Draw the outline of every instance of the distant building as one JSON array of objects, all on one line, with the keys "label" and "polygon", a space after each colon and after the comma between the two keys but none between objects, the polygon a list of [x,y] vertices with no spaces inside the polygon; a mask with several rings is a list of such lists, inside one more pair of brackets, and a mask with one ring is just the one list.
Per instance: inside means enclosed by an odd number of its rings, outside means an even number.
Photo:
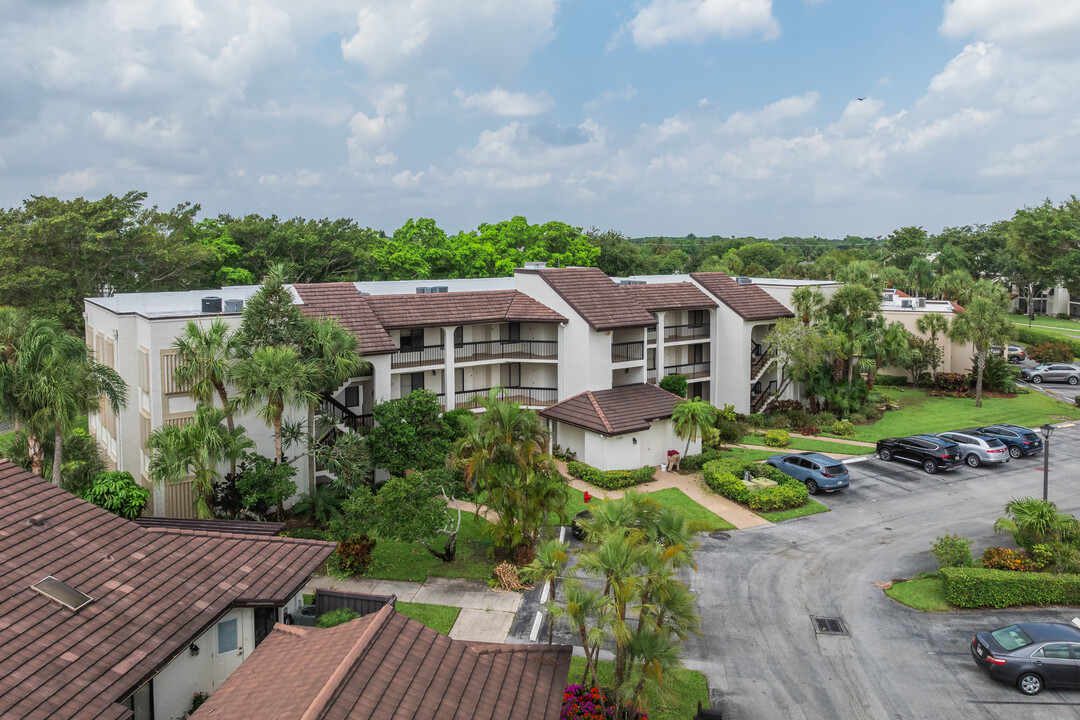
[{"label": "distant building", "polygon": [[[928,334],[920,332],[917,327],[918,320],[928,314],[938,314],[944,316],[951,325],[957,314],[963,312],[963,308],[957,303],[946,300],[930,300],[923,298],[917,298],[895,289],[886,289],[883,293],[881,311],[887,323],[899,321],[912,333],[928,339]],[[972,368],[971,359],[974,350],[970,345],[953,342],[946,334],[939,334],[936,341],[943,349],[943,360],[937,371],[948,373],[970,373]],[[883,368],[883,374],[898,375],[908,375],[907,371],[902,368]]]}]

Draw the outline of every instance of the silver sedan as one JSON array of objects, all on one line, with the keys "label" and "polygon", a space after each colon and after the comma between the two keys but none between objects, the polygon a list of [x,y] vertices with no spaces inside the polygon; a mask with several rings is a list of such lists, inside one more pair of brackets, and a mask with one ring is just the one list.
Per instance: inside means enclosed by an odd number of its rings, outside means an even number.
[{"label": "silver sedan", "polygon": [[971,467],[978,467],[983,464],[1001,464],[1009,462],[1010,456],[1008,448],[1000,439],[985,435],[969,432],[952,431],[936,434],[937,437],[956,443],[966,464]]}]

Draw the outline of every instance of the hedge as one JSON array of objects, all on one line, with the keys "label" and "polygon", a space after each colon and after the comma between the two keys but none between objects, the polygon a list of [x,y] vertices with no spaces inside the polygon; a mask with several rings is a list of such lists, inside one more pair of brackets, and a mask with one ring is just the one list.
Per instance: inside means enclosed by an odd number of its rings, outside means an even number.
[{"label": "hedge", "polygon": [[609,490],[618,490],[648,482],[654,479],[656,468],[648,465],[635,470],[624,470],[602,471],[585,463],[573,461],[566,464],[570,475],[596,487]]},{"label": "hedge", "polygon": [[[682,458],[679,465],[681,470],[701,470],[705,463],[722,458],[720,451],[713,448],[707,448],[700,454],[692,455],[688,455]],[[1076,396],[1079,403],[1080,401],[1080,396]]]},{"label": "hedge", "polygon": [[768,430],[765,435],[765,445],[772,447],[785,447],[789,445],[790,441],[788,432],[780,429],[775,429],[771,430]]},{"label": "hedge", "polygon": [[1020,328],[1018,335],[1019,342],[1027,344],[1037,344],[1050,341],[1055,342],[1062,343],[1070,347],[1075,357],[1080,357],[1080,340],[1070,338],[1057,334],[1048,333],[1026,328]]},{"label": "hedge", "polygon": [[[741,460],[736,458],[724,458],[704,463],[703,473],[706,484],[717,493],[727,498],[743,504],[755,511],[771,511],[791,509],[805,504],[810,494],[803,483],[770,466]],[[764,477],[778,482],[776,487],[752,490],[744,485],[742,481],[745,472],[749,472],[754,477]]]},{"label": "hedge", "polygon": [[941,573],[944,580],[945,598],[952,605],[965,608],[993,607],[1000,608],[1022,605],[1080,605],[1080,574],[1058,574],[1042,572],[1020,572],[979,568],[942,568]]}]

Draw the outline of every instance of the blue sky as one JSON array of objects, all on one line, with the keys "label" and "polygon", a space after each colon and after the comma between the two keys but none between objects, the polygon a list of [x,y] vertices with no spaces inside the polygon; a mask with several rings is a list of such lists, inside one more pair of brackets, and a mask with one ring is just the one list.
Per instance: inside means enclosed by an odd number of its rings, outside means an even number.
[{"label": "blue sky", "polygon": [[840,0],[406,0],[155,0],[72,0],[37,3],[0,0],[0,205],[11,206],[34,194],[95,197],[139,188],[159,207],[197,201],[206,213],[355,218],[363,226],[393,230],[410,217],[433,217],[450,233],[517,215],[639,235],[882,235],[907,224],[929,229],[1007,219],[1017,207],[1066,198],[1080,187],[1080,0],[966,0],[895,2]]}]

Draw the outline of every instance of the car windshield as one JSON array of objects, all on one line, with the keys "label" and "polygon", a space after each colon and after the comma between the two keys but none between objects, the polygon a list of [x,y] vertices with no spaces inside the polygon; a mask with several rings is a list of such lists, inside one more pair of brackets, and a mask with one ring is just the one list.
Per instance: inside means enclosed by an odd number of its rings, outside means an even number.
[{"label": "car windshield", "polygon": [[832,465],[824,467],[824,472],[837,475],[845,473],[845,467],[842,465]]},{"label": "car windshield", "polygon": [[1006,651],[1011,652],[1017,649],[1032,644],[1033,641],[1019,626],[1013,625],[991,632],[991,635],[997,643],[1001,645]]}]

